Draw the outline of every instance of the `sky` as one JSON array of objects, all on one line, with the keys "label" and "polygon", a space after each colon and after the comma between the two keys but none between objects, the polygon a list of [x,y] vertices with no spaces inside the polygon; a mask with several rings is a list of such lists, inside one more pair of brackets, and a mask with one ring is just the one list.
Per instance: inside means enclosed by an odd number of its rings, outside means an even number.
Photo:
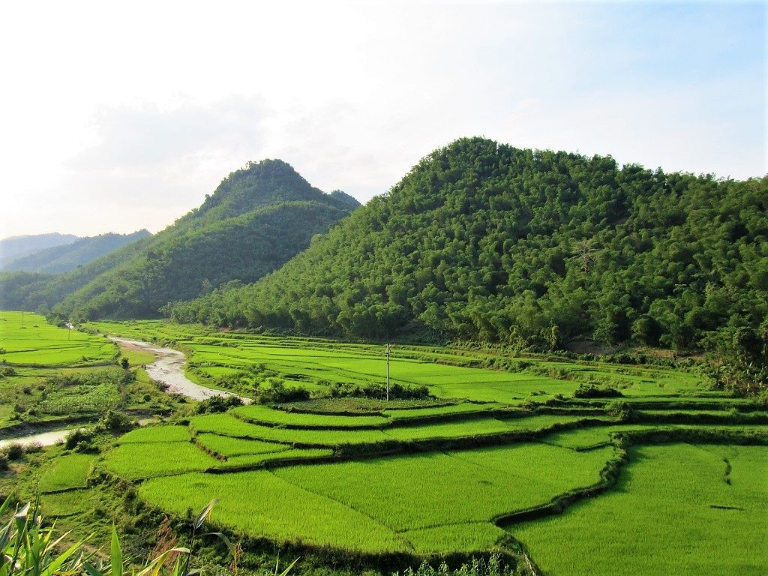
[{"label": "sky", "polygon": [[230,173],[250,162],[272,157],[287,161],[314,186],[328,192],[340,188],[363,202],[395,185],[422,157],[462,136],[483,136],[521,148],[547,149],[612,156],[619,162],[740,180],[768,173],[766,91],[768,51],[765,2],[461,2],[413,1],[302,2],[46,1],[4,3],[0,20],[0,162],[0,237],[55,232],[91,236],[108,232],[127,233],[144,228],[156,233],[199,204]]}]

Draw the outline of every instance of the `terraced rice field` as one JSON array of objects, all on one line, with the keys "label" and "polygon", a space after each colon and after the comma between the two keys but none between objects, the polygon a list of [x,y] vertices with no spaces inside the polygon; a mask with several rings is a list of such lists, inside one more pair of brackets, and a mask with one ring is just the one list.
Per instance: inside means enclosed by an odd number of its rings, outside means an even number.
[{"label": "terraced rice field", "polygon": [[525,545],[544,573],[553,576],[663,574],[687,575],[718,574],[763,575],[768,565],[768,450],[761,446],[737,446],[673,444],[664,446],[644,446],[631,449],[630,461],[614,489],[594,500],[578,503],[561,515],[509,527],[509,531]]},{"label": "terraced rice field", "polygon": [[[605,363],[580,364],[524,359],[532,367],[519,373],[468,366],[484,362],[493,364],[494,355],[477,352],[470,356],[453,354],[451,350],[409,346],[393,347],[390,369],[391,382],[406,386],[426,386],[438,398],[519,404],[527,400],[544,400],[558,394],[569,397],[584,381],[610,380],[622,388],[629,400],[636,399],[670,398],[701,393],[700,381],[686,372],[641,366],[612,365]],[[224,376],[235,376],[246,382],[253,380],[252,368],[256,366],[272,371],[287,382],[319,390],[331,383],[356,383],[383,382],[386,371],[384,347],[367,344],[351,344],[319,339],[287,337],[278,338],[234,333],[214,333],[204,327],[182,326],[153,321],[139,321],[130,323],[96,322],[89,326],[106,333],[172,345],[188,353],[190,377],[212,384]]]},{"label": "terraced rice field", "polygon": [[[184,423],[138,430],[122,437],[98,465],[135,482],[142,500],[181,516],[218,498],[213,521],[223,528],[318,549],[328,547],[371,555],[406,553],[417,557],[502,550],[514,553],[521,545],[543,574],[768,574],[768,481],[768,426],[764,406],[708,389],[696,374],[659,367],[526,359],[521,369],[492,369],[494,353],[405,346],[390,366],[394,384],[426,386],[434,398],[428,401],[330,398],[334,383],[357,385],[382,381],[386,364],[380,346],[323,340],[212,333],[198,327],[177,327],[160,323],[98,324],[120,335],[171,342],[191,355],[190,372],[202,381],[224,377],[240,393],[258,389],[261,379],[280,379],[292,386],[306,386],[314,396],[311,400],[270,406],[254,404],[222,413],[190,416]],[[619,398],[573,398],[573,392],[585,383],[618,389]]]}]

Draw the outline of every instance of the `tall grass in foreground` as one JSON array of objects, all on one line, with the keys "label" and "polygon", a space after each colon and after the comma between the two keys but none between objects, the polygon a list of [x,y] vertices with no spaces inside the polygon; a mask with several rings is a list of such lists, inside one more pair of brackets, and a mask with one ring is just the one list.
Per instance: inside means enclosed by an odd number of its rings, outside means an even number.
[{"label": "tall grass in foreground", "polygon": [[[36,504],[28,504],[12,512],[10,517],[0,528],[0,576],[123,576],[129,574],[133,576],[188,576],[198,571],[189,569],[192,556],[190,548],[177,547],[171,548],[150,559],[139,571],[124,558],[117,533],[113,526],[109,559],[105,560],[86,548],[86,539],[79,540],[65,549],[62,545],[68,534],[56,535],[54,526],[44,526]],[[192,543],[196,534],[210,514],[216,501],[212,501],[202,510],[193,523]],[[213,533],[226,543],[236,562],[238,550],[223,534]],[[5,517],[11,509],[11,497],[0,506],[0,518]],[[285,576],[293,567],[296,561],[279,575]]]}]

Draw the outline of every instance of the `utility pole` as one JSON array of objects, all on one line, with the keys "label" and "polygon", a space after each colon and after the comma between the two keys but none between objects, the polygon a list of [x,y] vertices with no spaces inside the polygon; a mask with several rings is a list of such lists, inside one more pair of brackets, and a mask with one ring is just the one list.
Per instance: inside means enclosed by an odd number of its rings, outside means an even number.
[{"label": "utility pole", "polygon": [[386,349],[386,356],[387,360],[386,367],[386,400],[389,401],[389,375],[390,369],[389,371],[390,365],[390,346],[391,345],[387,344]]}]

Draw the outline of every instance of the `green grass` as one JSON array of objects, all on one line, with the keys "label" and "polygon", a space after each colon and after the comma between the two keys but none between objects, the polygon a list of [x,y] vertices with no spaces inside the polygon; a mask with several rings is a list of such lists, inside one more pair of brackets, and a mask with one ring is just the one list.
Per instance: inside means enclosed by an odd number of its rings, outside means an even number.
[{"label": "green grass", "polygon": [[185,426],[163,425],[165,426],[148,426],[135,429],[118,438],[117,444],[147,443],[190,442],[190,434],[188,428]]},{"label": "green grass", "polygon": [[46,517],[63,518],[85,513],[90,510],[91,504],[87,498],[88,490],[72,490],[72,491],[42,494],[40,499],[43,513]]},{"label": "green grass", "polygon": [[[525,544],[534,559],[546,574],[576,576],[671,574],[682,576],[708,574],[764,575],[768,566],[768,451],[762,446],[697,446],[677,444],[673,445],[636,447],[631,452],[631,463],[622,474],[615,489],[592,500],[579,503],[561,515],[515,526],[510,529],[513,535]],[[725,482],[726,458],[730,464],[729,484]]]},{"label": "green grass", "polygon": [[272,409],[266,406],[254,404],[235,408],[232,413],[243,419],[252,422],[271,425],[284,425],[301,428],[360,428],[382,426],[388,424],[390,419],[380,416],[365,416],[325,415],[294,412]]},{"label": "green grass", "polygon": [[290,449],[289,445],[250,440],[235,438],[208,433],[197,434],[196,440],[199,444],[216,453],[229,459],[240,456],[249,455],[256,455],[284,451]]},{"label": "green grass", "polygon": [[[522,445],[484,449],[381,458],[369,461],[275,469],[274,473],[292,484],[323,495],[364,513],[395,530],[412,530],[460,523],[490,521],[495,517],[546,503],[561,493],[598,483],[600,471],[613,454],[613,450],[609,448],[582,453],[545,445]],[[443,551],[451,551],[451,544],[446,541]]]},{"label": "green grass", "polygon": [[40,493],[47,493],[86,487],[86,480],[96,458],[94,455],[76,453],[64,455],[47,464],[41,474],[38,486]]},{"label": "green grass", "polygon": [[110,471],[118,475],[132,480],[177,474],[195,471],[203,471],[216,465],[220,462],[190,443],[172,442],[150,442],[148,443],[129,443],[120,445],[108,452],[104,458],[104,465]]},{"label": "green grass", "polygon": [[123,359],[127,359],[130,367],[140,366],[153,363],[157,357],[153,353],[141,350],[137,350],[124,347],[123,345],[120,345],[120,362]]},{"label": "green grass", "polygon": [[344,505],[291,484],[266,470],[228,474],[193,474],[149,480],[141,485],[139,493],[143,499],[170,512],[184,515],[188,508],[199,510],[214,498],[218,499],[212,518],[213,523],[237,529],[257,537],[262,536],[277,540],[298,541],[318,546],[330,544],[339,548],[375,552],[396,550],[405,551],[409,549],[407,543],[390,529],[371,518]]}]

